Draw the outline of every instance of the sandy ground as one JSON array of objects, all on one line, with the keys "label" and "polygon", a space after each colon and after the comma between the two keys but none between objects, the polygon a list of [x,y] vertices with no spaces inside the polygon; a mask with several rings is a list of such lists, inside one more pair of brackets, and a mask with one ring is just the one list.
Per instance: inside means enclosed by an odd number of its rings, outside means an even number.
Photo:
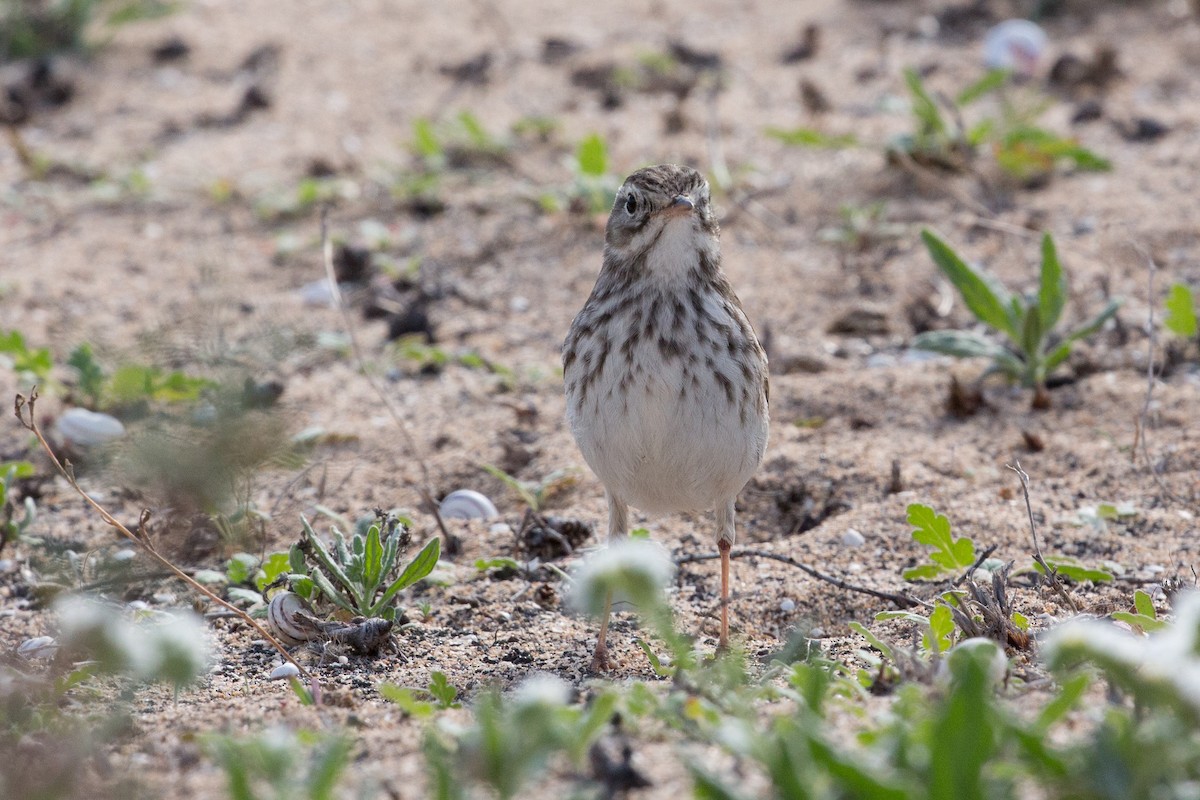
[{"label": "sandy ground", "polygon": [[[528,482],[565,470],[575,481],[549,499],[547,512],[604,528],[604,497],[564,427],[558,347],[598,271],[604,215],[542,210],[539,197],[570,193],[574,143],[596,131],[608,142],[613,173],[664,160],[730,171],[734,187],[720,194],[725,268],[773,357],[769,456],[740,499],[739,541],[882,591],[907,591],[900,572],[923,557],[904,520],[907,503],[929,503],[996,557],[1028,567],[1032,550],[1024,503],[1009,464],[1018,459],[1032,477],[1032,503],[1046,552],[1117,570],[1120,582],[1075,590],[1090,614],[1128,606],[1133,590],[1177,575],[1191,582],[1198,508],[1196,355],[1154,386],[1145,426],[1147,460],[1132,453],[1147,397],[1148,319],[1172,281],[1199,283],[1200,25],[1182,3],[1071,3],[1044,24],[1051,40],[1042,75],[1057,56],[1115,46],[1120,74],[1102,89],[1032,87],[1048,101],[1040,124],[1072,135],[1113,162],[1111,173],[1061,173],[1037,190],[1011,186],[983,156],[969,175],[904,171],[887,165],[881,143],[910,129],[901,69],[919,67],[931,88],[951,94],[981,75],[979,42],[988,25],[1025,5],[985,2],[976,16],[937,2],[643,3],[240,3],[206,0],[165,19],[124,28],[87,64],[66,65],[76,94],[63,108],[39,111],[20,131],[29,149],[68,169],[34,180],[11,148],[0,148],[0,330],[16,329],[63,361],[76,343],[91,342],[100,354],[198,370],[204,355],[223,351],[256,378],[284,385],[278,407],[290,430],[323,429],[306,469],[263,469],[245,488],[246,498],[272,513],[263,547],[276,550],[296,540],[298,516],[321,504],[353,518],[376,506],[409,509],[421,540],[437,532],[419,497],[424,460],[435,496],[468,487],[491,496],[508,526],[456,526],[464,548],[445,565],[451,585],[421,588],[405,605],[430,604],[394,655],[322,669],[347,706],[310,710],[266,677],[275,656],[231,621],[213,623],[219,663],[204,684],[173,702],[169,691],[138,692],[132,732],[104,758],[181,798],[217,795],[220,773],[197,755],[197,732],[350,726],[357,736],[355,773],[404,797],[421,796],[420,727],[377,696],[380,681],[422,686],[437,669],[467,693],[544,671],[584,683],[594,630],[562,608],[553,575],[499,580],[474,570],[475,558],[512,555],[524,505],[479,464],[499,464]],[[920,325],[967,325],[968,313],[940,278],[915,233],[928,224],[1012,286],[1033,289],[1040,230],[1054,234],[1071,283],[1066,318],[1079,322],[1115,295],[1127,299],[1115,322],[1075,352],[1046,412],[1029,411],[1029,393],[986,382],[984,409],[964,420],[945,411],[951,375],[969,385],[983,365],[913,358],[905,346]],[[345,329],[336,310],[306,304],[300,288],[322,277],[316,209],[271,217],[262,211],[314,173],[329,174],[333,234],[365,245],[364,220],[388,235],[376,254],[375,287],[392,264],[415,272],[437,346],[449,354],[477,353],[498,371],[452,361],[432,376],[386,348],[387,324],[358,315],[367,291],[350,292],[365,359],[414,435],[411,449],[351,357],[317,343]],[[811,625],[832,653],[854,658],[848,621],[869,622],[888,602],[829,586],[777,561],[737,560],[733,616],[748,654],[765,657],[798,625]],[[444,210],[429,215],[398,190],[418,166],[410,144],[418,117],[449,123],[464,110],[508,146],[504,161],[447,168],[436,191]],[[674,43],[721,57],[688,94],[622,88],[612,96],[572,81],[572,74],[611,63],[635,72]],[[118,544],[59,480],[41,487],[39,536],[102,550]],[[717,576],[713,561],[684,565],[670,599],[682,626],[715,645]],[[53,618],[28,600],[20,570],[0,576],[0,650],[54,630]],[[710,517],[634,517],[675,554],[714,552]],[[100,469],[83,481],[123,519],[170,504],[152,488],[137,491]],[[883,202],[889,226],[860,248],[829,241],[844,208]],[[638,755],[658,798],[687,791],[686,777],[666,743]],[[855,135],[862,146],[838,151],[789,147],[763,134],[769,125]],[[615,625],[616,678],[651,678],[629,615]],[[1042,627],[1068,613],[1050,593],[1020,585],[1012,591],[1018,608]],[[1100,526],[1080,522],[1081,507],[1130,502],[1137,514]],[[29,437],[14,422],[0,428],[0,458],[26,457]],[[181,588],[154,582],[130,593],[163,602],[187,602]],[[821,33],[812,58],[783,63],[810,23]],[[1139,117],[1162,122],[1167,134],[1148,142],[1125,135]],[[557,123],[545,141],[509,131],[533,116]],[[157,61],[152,50],[175,35],[189,47],[184,59]],[[817,86],[830,107],[818,114],[801,103],[801,81]],[[1088,98],[1101,102],[1101,118],[1072,125],[1071,117]],[[189,568],[219,568],[230,547],[194,557]],[[252,86],[267,104],[231,118]],[[48,420],[62,407],[52,394],[41,403]],[[6,555],[30,560],[37,548],[24,545]],[[23,389],[3,370],[0,388]],[[454,69],[485,56],[484,69]],[[903,626],[877,626],[904,641]]]}]

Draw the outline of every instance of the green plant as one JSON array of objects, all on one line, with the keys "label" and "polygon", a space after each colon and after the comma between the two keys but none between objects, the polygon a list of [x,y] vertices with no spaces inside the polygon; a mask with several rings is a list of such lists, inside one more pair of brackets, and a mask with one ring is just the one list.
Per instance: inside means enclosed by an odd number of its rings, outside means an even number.
[{"label": "green plant", "polygon": [[[893,160],[901,154],[921,164],[952,170],[964,170],[982,145],[989,144],[997,165],[1012,177],[1022,182],[1031,182],[1049,175],[1060,163],[1067,162],[1076,169],[1088,171],[1105,171],[1111,168],[1110,162],[1071,140],[1033,124],[1045,106],[1038,100],[1030,108],[1018,108],[1007,90],[1010,76],[1004,70],[992,70],[951,99],[930,94],[918,72],[906,68],[904,78],[909,93],[914,125],[914,132],[894,138],[887,147]],[[991,95],[999,95],[1000,117],[985,116],[973,125],[964,123],[964,111],[978,100]]]},{"label": "green plant", "polygon": [[0,5],[0,64],[20,59],[41,57],[65,50],[86,51],[91,44],[87,38],[89,31],[96,27],[108,30],[139,20],[160,17],[173,12],[177,5],[157,0],[54,0],[47,2],[32,0],[9,0]]},{"label": "green plant", "polygon": [[603,213],[611,209],[620,181],[610,170],[607,145],[604,139],[598,134],[593,133],[581,140],[576,149],[573,163],[575,170],[575,180],[571,195],[572,205],[588,213]]},{"label": "green plant", "polygon": [[498,467],[488,464],[479,464],[487,473],[500,480],[517,494],[530,510],[537,513],[542,511],[548,498],[565,487],[571,485],[575,479],[573,473],[566,469],[554,470],[537,482],[522,481],[508,474]]},{"label": "green plant", "polygon": [[1121,611],[1112,613],[1112,619],[1127,623],[1136,630],[1146,633],[1163,630],[1168,624],[1157,617],[1153,601],[1149,594],[1141,590],[1136,590],[1134,594],[1134,612]]},{"label": "green plant", "polygon": [[1176,283],[1171,286],[1165,302],[1166,315],[1163,324],[1173,333],[1186,339],[1195,338],[1200,330],[1197,320],[1197,306],[1193,291],[1186,284]]},{"label": "green plant", "polygon": [[887,206],[885,201],[876,201],[863,206],[843,205],[840,210],[842,221],[840,225],[823,228],[818,232],[818,236],[822,241],[835,243],[856,251],[862,251],[874,244],[906,236],[909,229],[907,225],[887,221]]},{"label": "green plant", "polygon": [[399,705],[403,712],[413,717],[424,718],[432,716],[436,711],[461,708],[461,704],[457,700],[460,691],[450,684],[445,674],[440,671],[433,671],[426,689],[413,689],[389,683],[380,684],[379,689],[380,696]]},{"label": "green plant", "polygon": [[1049,408],[1050,398],[1046,386],[1046,377],[1068,358],[1074,343],[1095,333],[1115,314],[1123,301],[1114,298],[1093,318],[1064,334],[1054,334],[1066,302],[1067,282],[1059,262],[1052,238],[1047,233],[1042,240],[1042,259],[1039,288],[1036,296],[1022,297],[1011,292],[997,281],[970,266],[944,241],[926,228],[921,236],[934,262],[959,292],[967,307],[979,321],[1009,338],[1006,345],[974,332],[957,330],[929,331],[918,335],[912,342],[912,347],[958,357],[984,357],[992,360],[988,372],[997,372],[1034,390],[1033,408]]},{"label": "green plant", "polygon": [[12,497],[14,482],[18,479],[31,477],[34,473],[33,465],[28,462],[0,462],[0,555],[9,543],[15,543],[25,537],[26,533],[36,520],[37,510],[34,498],[26,496],[22,504],[23,514],[18,520],[17,515],[18,505]]},{"label": "green plant", "polygon": [[276,727],[251,736],[242,737],[214,734],[203,737],[205,748],[224,771],[230,800],[282,800],[286,798],[305,798],[309,800],[330,800],[344,795],[336,791],[341,777],[350,762],[352,741],[344,735],[319,734],[305,731],[295,732]]},{"label": "green plant", "polygon": [[37,384],[43,387],[53,384],[51,376],[53,361],[49,350],[45,348],[33,349],[29,348],[22,333],[16,330],[11,330],[5,334],[0,334],[0,362],[16,373],[19,381],[23,384]]},{"label": "green plant", "polygon": [[310,579],[332,603],[354,615],[395,619],[396,610],[393,604],[398,593],[429,575],[437,564],[440,554],[440,540],[434,538],[401,570],[401,558],[410,540],[408,526],[395,517],[390,515],[383,522],[375,521],[363,532],[355,531],[349,541],[336,527],[332,527],[333,547],[328,549],[306,519],[302,516],[303,538],[300,549],[303,555],[302,563],[291,563],[296,575]]},{"label": "green plant", "polygon": [[952,535],[950,523],[944,515],[937,514],[931,507],[920,504],[910,504],[907,508],[907,521],[915,527],[911,534],[914,540],[931,548],[929,562],[903,571],[904,580],[928,580],[964,571],[974,564],[975,557],[974,542],[968,537],[957,538]]}]

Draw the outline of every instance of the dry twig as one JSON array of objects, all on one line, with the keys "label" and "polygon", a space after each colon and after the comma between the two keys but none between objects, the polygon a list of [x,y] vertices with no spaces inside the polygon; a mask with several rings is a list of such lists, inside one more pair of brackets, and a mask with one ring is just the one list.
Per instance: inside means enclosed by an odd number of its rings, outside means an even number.
[{"label": "dry twig", "polygon": [[35,436],[56,469],[76,492],[98,513],[102,520],[135,544],[172,575],[180,579],[192,589],[228,611],[259,634],[289,662],[293,664],[305,678],[315,682],[315,678],[296,661],[283,644],[244,611],[231,604],[191,577],[158,551],[151,542],[146,526],[150,517],[150,509],[142,509],[136,534],[118,520],[93,498],[83,490],[75,478],[70,460],[60,460],[40,428],[35,415],[35,406],[38,398],[37,387],[33,386],[27,399],[22,393],[15,396],[14,411],[21,424]]},{"label": "dry twig", "polygon": [[[892,593],[852,584],[840,578],[825,574],[791,557],[760,550],[739,549],[730,551],[729,558],[759,557],[784,563],[797,568],[817,579],[831,584],[841,589],[868,595],[890,601],[903,608],[915,607],[923,605],[922,601],[908,595]],[[718,559],[720,554],[690,554],[676,557],[673,562],[677,565]]]},{"label": "dry twig", "polygon": [[1035,553],[1034,560],[1043,570],[1052,587],[1075,613],[1079,613],[1079,608],[1060,581],[1056,570],[1049,565],[1043,558],[1038,540],[1035,522],[1032,510],[1028,484],[1029,478],[1017,459],[1013,465],[1006,465],[1007,468],[1015,472],[1018,476],[1022,486]]}]

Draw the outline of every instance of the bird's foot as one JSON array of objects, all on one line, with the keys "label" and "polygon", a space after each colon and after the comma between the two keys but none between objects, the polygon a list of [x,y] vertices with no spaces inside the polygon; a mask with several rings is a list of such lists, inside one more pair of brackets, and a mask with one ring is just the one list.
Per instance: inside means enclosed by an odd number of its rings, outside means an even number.
[{"label": "bird's foot", "polygon": [[590,671],[597,674],[606,673],[612,669],[612,665],[608,657],[607,648],[602,644],[598,644],[594,652],[590,667]]}]

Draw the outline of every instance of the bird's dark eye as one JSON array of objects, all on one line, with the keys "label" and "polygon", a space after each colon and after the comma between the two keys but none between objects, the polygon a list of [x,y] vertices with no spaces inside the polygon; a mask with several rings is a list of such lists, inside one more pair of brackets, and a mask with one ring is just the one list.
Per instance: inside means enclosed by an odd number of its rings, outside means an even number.
[{"label": "bird's dark eye", "polygon": [[637,200],[634,194],[630,193],[627,197],[625,203],[625,209],[628,215],[632,215],[637,212],[638,205]]}]

